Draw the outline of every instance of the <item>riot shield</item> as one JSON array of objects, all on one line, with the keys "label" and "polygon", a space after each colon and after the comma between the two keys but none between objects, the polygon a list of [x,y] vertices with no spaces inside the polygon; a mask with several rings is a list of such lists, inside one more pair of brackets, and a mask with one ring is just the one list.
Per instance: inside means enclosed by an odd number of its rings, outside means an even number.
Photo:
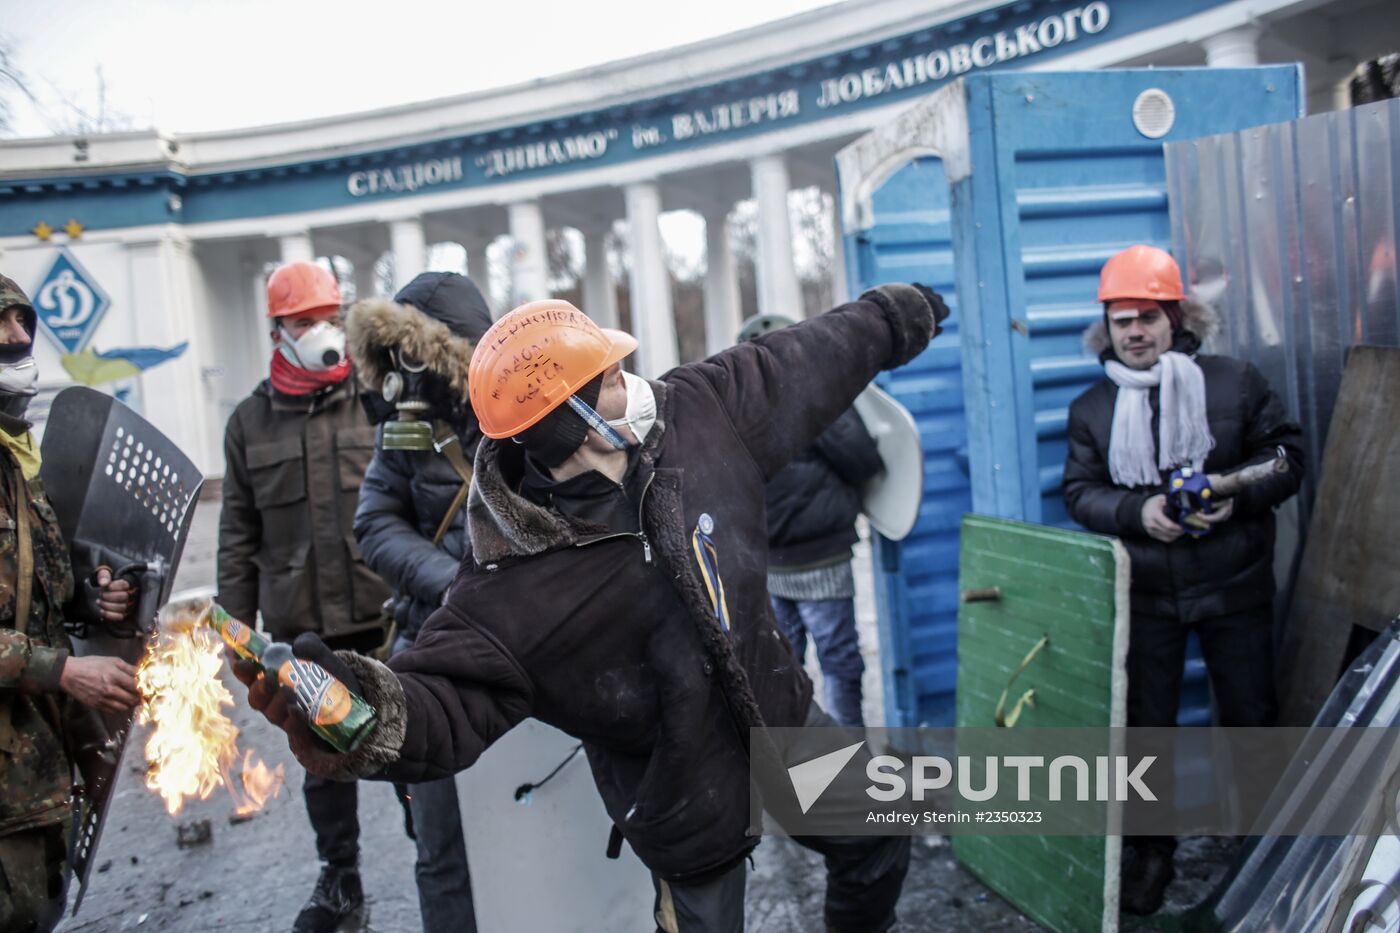
[{"label": "riot shield", "polygon": [[917,521],[923,493],[923,450],[918,428],[909,410],[873,383],[856,398],[854,406],[877,445],[886,469],[867,483],[862,493],[862,509],[875,529],[886,538],[897,541],[907,536]]},{"label": "riot shield", "polygon": [[[106,565],[139,588],[138,607],[129,625],[107,625],[75,604],[69,618],[75,655],[116,655],[134,664],[139,661],[158,608],[167,601],[204,477],[186,455],[159,431],[115,398],[89,388],[77,386],[60,391],[51,406],[43,437],[41,480],[72,553],[74,575],[79,587],[97,566]],[[69,864],[80,884],[73,911],[80,906],[133,717],[93,713],[93,734],[80,737],[76,754],[84,782],[76,800]]]}]

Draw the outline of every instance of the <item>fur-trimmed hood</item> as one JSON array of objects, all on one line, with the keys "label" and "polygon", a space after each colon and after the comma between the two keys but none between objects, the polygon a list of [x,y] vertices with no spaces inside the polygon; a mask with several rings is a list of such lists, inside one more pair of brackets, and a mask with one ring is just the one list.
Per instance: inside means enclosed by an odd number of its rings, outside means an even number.
[{"label": "fur-trimmed hood", "polygon": [[468,277],[454,273],[426,272],[416,277],[391,299],[375,297],[356,302],[347,312],[346,327],[350,350],[363,384],[371,391],[378,392],[391,365],[388,349],[396,347],[428,366],[461,400],[468,397],[468,369],[475,343],[493,322],[490,309],[477,286]]},{"label": "fur-trimmed hood", "polygon": [[[1182,330],[1191,332],[1203,345],[1218,331],[1219,321],[1218,314],[1212,306],[1187,299],[1181,302],[1183,317]],[[1103,314],[1083,332],[1082,343],[1085,351],[1101,358],[1107,353],[1111,353],[1112,347]]]},{"label": "fur-trimmed hood", "polygon": [[445,379],[452,390],[463,398],[468,397],[468,373],[474,342],[455,335],[446,325],[411,306],[400,304],[388,298],[377,297],[356,302],[347,312],[346,329],[351,355],[364,387],[377,393],[392,366],[388,353],[389,348],[397,348],[426,364],[429,370]]}]

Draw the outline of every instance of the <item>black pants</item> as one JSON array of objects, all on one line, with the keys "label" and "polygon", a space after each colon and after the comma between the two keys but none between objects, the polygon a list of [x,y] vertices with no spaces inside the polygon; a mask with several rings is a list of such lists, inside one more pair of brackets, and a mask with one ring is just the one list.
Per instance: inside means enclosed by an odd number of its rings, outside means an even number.
[{"label": "black pants", "polygon": [[357,866],[359,829],[357,809],[357,783],[329,780],[307,772],[302,789],[310,822],[315,834],[318,856],[325,863],[346,867]]},{"label": "black pants", "polygon": [[[315,835],[318,855],[322,862],[344,867],[357,866],[359,829],[357,809],[357,784],[353,782],[332,781],[307,773],[302,789],[309,819]],[[374,629],[346,635],[322,637],[332,650],[348,650],[364,654],[379,646],[384,636],[381,630]]]},{"label": "black pants", "polygon": [[[792,836],[793,841],[824,856],[827,878],[824,918],[827,929],[839,932],[881,933],[895,924],[895,909],[910,862],[911,837],[902,836]],[[733,868],[718,877],[699,883],[670,883],[653,876],[656,923],[662,933],[740,933],[744,928],[744,904],[747,862],[742,860]],[[836,728],[839,724],[813,701],[804,726]]]},{"label": "black pants", "polygon": [[[1274,682],[1272,626],[1273,616],[1271,604],[1251,610],[1185,624],[1174,618],[1140,615],[1132,616],[1127,663],[1128,683],[1127,723],[1129,727],[1169,727],[1177,724],[1188,634],[1193,627],[1197,633],[1211,685],[1220,727],[1265,727],[1276,723],[1278,706]],[[1131,844],[1174,848],[1175,840],[1168,837],[1132,837]],[[1164,775],[1163,800],[1175,799],[1173,775]]]},{"label": "black pants", "polygon": [[6,933],[49,933],[63,917],[68,877],[65,864],[66,852],[63,828],[60,824],[26,830],[0,837],[0,929]]}]

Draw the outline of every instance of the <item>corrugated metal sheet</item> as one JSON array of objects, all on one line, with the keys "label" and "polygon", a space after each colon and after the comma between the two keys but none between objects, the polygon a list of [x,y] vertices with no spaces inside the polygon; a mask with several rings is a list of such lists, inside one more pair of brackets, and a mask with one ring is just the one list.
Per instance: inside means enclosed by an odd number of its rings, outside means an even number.
[{"label": "corrugated metal sheet", "polygon": [[1400,300],[1397,296],[1397,227],[1400,223],[1400,101],[1393,100],[1234,133],[1171,143],[1165,147],[1174,250],[1195,293],[1220,309],[1223,329],[1206,349],[1252,360],[1303,426],[1308,469],[1300,499],[1303,528],[1317,487],[1322,454],[1348,348],[1358,344],[1400,345]]}]

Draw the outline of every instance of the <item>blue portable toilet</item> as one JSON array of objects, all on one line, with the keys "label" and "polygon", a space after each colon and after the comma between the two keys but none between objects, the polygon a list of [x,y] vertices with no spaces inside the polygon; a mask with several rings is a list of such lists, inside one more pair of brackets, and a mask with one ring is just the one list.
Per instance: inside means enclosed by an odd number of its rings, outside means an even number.
[{"label": "blue portable toilet", "polygon": [[[1296,119],[1304,107],[1300,66],[1254,68],[980,73],[954,81],[838,153],[837,168],[849,280],[854,294],[886,281],[922,281],[948,296],[953,313],[945,333],[917,360],[880,380],[913,414],[922,432],[926,461],[924,499],[915,531],[899,544],[875,536],[874,559],[886,724],[895,727],[951,724],[957,668],[958,526],[966,511],[1071,527],[1060,496],[1068,405],[1103,371],[1080,347],[1081,332],[1102,313],[1095,299],[1099,269],[1111,254],[1136,242],[1171,248],[1163,143]],[[1206,724],[1209,698],[1198,653],[1189,660],[1181,722]]]}]

